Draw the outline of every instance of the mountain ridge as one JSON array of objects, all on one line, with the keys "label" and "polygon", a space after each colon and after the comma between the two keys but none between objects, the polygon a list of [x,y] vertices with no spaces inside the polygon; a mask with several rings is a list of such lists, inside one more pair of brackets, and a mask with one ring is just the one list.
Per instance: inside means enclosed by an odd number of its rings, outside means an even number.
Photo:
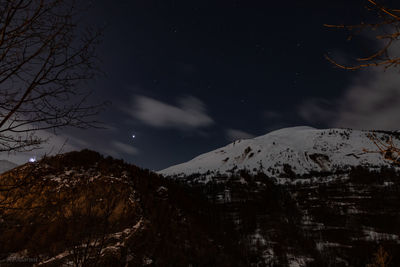
[{"label": "mountain ridge", "polygon": [[245,169],[253,173],[261,172],[271,176],[279,176],[283,177],[287,174],[303,175],[313,172],[333,172],[357,166],[365,166],[376,167],[391,166],[391,162],[387,161],[378,153],[378,149],[370,138],[372,133],[384,143],[392,136],[395,143],[400,146],[400,141],[395,133],[376,131],[365,131],[335,128],[329,129],[317,129],[305,126],[280,129],[251,139],[238,140],[225,146],[200,155],[186,162],[166,168],[157,172],[165,176],[183,177],[196,174],[204,177],[204,182],[209,181],[209,177],[216,174],[230,174]]}]

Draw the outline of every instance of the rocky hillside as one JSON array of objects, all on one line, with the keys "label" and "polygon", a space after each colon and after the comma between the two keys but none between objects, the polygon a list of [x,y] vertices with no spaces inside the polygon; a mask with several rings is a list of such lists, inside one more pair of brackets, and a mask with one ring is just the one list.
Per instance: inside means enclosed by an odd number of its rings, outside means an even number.
[{"label": "rocky hillside", "polygon": [[[191,191],[164,179],[155,174],[110,158],[104,158],[95,152],[85,150],[48,158],[21,166],[0,176],[0,256],[1,266],[13,266],[17,263],[28,266],[102,266],[203,266],[244,265],[240,255],[240,246],[232,246],[234,236],[229,236],[218,230],[219,220],[205,220],[206,216],[213,214],[213,208]],[[228,221],[223,227],[229,228]]]}]

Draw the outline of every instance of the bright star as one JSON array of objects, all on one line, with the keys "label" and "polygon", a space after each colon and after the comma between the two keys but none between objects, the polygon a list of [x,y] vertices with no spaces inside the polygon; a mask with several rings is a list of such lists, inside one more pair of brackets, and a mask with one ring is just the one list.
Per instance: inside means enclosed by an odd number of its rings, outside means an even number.
[{"label": "bright star", "polygon": [[132,135],[132,138],[135,138],[135,135]]}]

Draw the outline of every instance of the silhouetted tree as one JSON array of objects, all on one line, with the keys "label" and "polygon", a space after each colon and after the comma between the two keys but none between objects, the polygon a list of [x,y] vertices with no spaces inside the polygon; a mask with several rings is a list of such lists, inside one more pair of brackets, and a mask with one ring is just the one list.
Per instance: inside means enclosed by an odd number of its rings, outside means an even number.
[{"label": "silhouetted tree", "polygon": [[391,259],[390,255],[386,252],[382,246],[380,246],[378,250],[374,255],[374,258],[372,263],[371,264],[367,264],[367,267],[388,267]]},{"label": "silhouetted tree", "polygon": [[373,13],[377,21],[372,23],[364,22],[354,25],[337,25],[325,24],[325,26],[329,28],[344,29],[350,32],[349,40],[351,39],[354,33],[359,33],[363,31],[366,31],[374,36],[376,40],[384,42],[384,45],[375,52],[368,56],[361,58],[357,58],[357,63],[353,65],[345,65],[338,62],[327,55],[324,56],[337,67],[348,70],[356,70],[361,68],[381,66],[385,68],[396,67],[400,64],[400,56],[391,54],[389,50],[398,40],[400,36],[400,9],[389,8],[374,0],[366,0],[367,4],[365,8]]},{"label": "silhouetted tree", "polygon": [[79,8],[74,1],[58,0],[5,0],[0,2],[0,151],[24,151],[38,148],[45,140],[37,134],[39,130],[55,129],[67,126],[86,128],[98,125],[93,117],[102,105],[95,106],[87,103],[89,92],[78,89],[78,85],[83,81],[93,78],[97,74],[95,48],[101,35],[101,31],[82,30],[77,27],[78,16],[83,9]]},{"label": "silhouetted tree", "polygon": [[[374,0],[366,0],[367,4],[366,9],[370,11],[375,15],[376,21],[372,23],[364,22],[354,25],[335,25],[325,24],[326,27],[330,28],[343,29],[347,30],[352,34],[348,37],[351,39],[354,32],[359,33],[363,31],[366,31],[374,36],[377,41],[381,41],[384,43],[382,47],[370,55],[365,57],[356,59],[357,63],[352,65],[345,65],[338,62],[327,55],[325,55],[326,59],[336,66],[346,70],[355,70],[370,67],[382,67],[385,69],[392,67],[398,67],[400,63],[400,55],[393,54],[393,49],[391,49],[398,41],[400,37],[400,9],[388,7]],[[392,139],[388,140],[387,142],[383,142],[374,134],[368,136],[378,149],[378,151],[365,151],[368,152],[374,152],[381,153],[384,158],[391,161],[395,164],[400,164],[400,148],[396,147]]]}]

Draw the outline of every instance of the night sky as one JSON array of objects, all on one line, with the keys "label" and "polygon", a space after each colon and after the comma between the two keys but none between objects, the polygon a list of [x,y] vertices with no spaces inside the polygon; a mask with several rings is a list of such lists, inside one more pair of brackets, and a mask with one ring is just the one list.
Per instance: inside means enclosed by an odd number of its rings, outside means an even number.
[{"label": "night sky", "polygon": [[[400,102],[400,78],[398,71],[347,71],[335,68],[323,57],[326,53],[341,62],[348,63],[356,57],[367,55],[379,46],[368,34],[361,34],[350,41],[346,40],[348,32],[328,29],[323,24],[352,24],[370,18],[364,7],[365,1],[273,1],[188,1],[169,0],[155,1],[95,1],[87,17],[89,23],[99,27],[106,26],[103,41],[98,50],[101,66],[106,75],[88,83],[95,93],[93,101],[109,100],[113,103],[99,116],[109,130],[62,130],[49,146],[58,148],[66,139],[69,143],[65,149],[79,149],[87,147],[143,167],[157,170],[189,160],[197,155],[227,144],[236,139],[262,135],[279,128],[306,125],[318,128],[335,127],[345,127],[361,129],[397,129],[399,124]],[[39,151],[26,154],[19,161],[25,160]]]}]

